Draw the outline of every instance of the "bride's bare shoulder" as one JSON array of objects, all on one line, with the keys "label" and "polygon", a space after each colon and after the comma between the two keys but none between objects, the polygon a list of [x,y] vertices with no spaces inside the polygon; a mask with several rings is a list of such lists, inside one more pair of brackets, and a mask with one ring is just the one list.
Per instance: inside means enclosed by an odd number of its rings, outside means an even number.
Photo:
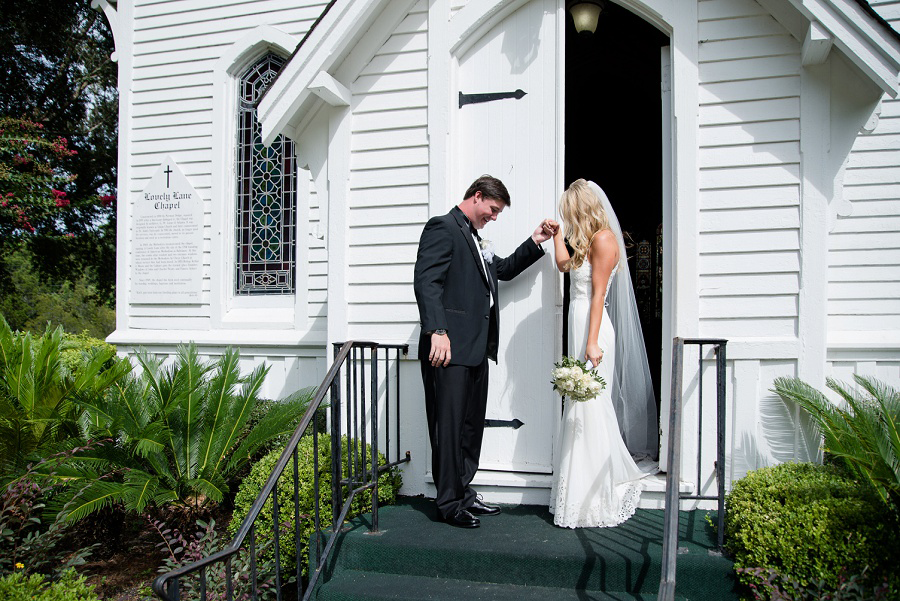
[{"label": "bride's bare shoulder", "polygon": [[618,243],[614,233],[608,229],[597,231],[593,236],[591,242],[591,260],[592,264],[596,262],[599,264],[609,261],[615,262],[617,260],[618,248]]},{"label": "bride's bare shoulder", "polygon": [[611,249],[616,249],[618,246],[615,235],[610,229],[603,229],[594,234],[591,241],[591,248],[601,251],[605,251]]}]

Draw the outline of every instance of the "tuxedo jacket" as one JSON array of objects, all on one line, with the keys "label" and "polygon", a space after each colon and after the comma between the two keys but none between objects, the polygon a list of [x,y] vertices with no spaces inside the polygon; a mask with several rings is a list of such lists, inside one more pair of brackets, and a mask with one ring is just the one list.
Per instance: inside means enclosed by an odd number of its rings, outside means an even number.
[{"label": "tuxedo jacket", "polygon": [[482,267],[481,249],[477,247],[467,220],[459,207],[454,207],[448,214],[430,219],[421,234],[415,267],[414,286],[420,317],[421,332],[419,348],[419,358],[426,361],[430,353],[431,331],[438,329],[447,329],[451,347],[451,365],[473,366],[480,365],[486,356],[497,361],[499,318],[499,300],[491,306],[491,291],[497,291],[497,280],[511,280],[540,258],[545,252],[530,237],[517,248],[513,254],[505,258],[494,256],[492,262],[487,265],[487,278]]}]

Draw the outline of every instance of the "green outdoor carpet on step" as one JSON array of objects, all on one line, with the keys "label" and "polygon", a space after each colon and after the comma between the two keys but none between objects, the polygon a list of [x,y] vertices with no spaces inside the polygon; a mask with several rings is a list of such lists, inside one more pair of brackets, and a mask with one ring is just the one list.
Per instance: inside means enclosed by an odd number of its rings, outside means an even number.
[{"label": "green outdoor carpet on step", "polygon": [[[320,591],[317,601],[369,601],[373,600],[416,601],[460,600],[473,601],[657,601],[657,594],[648,595],[625,593],[608,593],[600,591],[584,591],[556,588],[475,582],[440,578],[433,578],[369,572],[343,571],[339,579]],[[676,601],[688,601],[684,598],[676,596]]]},{"label": "green outdoor carpet on step", "polygon": [[[546,506],[505,506],[501,515],[482,517],[480,529],[457,529],[437,521],[433,501],[403,497],[397,505],[380,508],[378,533],[369,533],[369,516],[355,520],[337,542],[337,558],[326,572],[320,599],[405,599],[410,597],[374,595],[373,587],[390,581],[390,577],[378,579],[378,575],[397,575],[398,588],[404,576],[418,578],[438,592],[436,581],[465,582],[477,587],[485,584],[487,597],[465,597],[475,599],[506,599],[496,591],[543,588],[581,593],[580,599],[654,599],[659,588],[662,533],[664,514],[662,510],[639,510],[630,520],[615,528],[565,529],[554,526]],[[678,597],[695,601],[739,599],[733,591],[732,563],[726,558],[709,554],[715,545],[714,535],[704,518],[706,512],[681,512],[677,581]],[[353,596],[345,589],[356,582],[362,596]],[[328,589],[342,590],[344,596],[329,597]],[[411,598],[438,599],[455,597],[429,596]],[[518,592],[516,599],[530,599]],[[605,591],[607,597],[590,595]],[[608,596],[629,593],[626,597]]]}]

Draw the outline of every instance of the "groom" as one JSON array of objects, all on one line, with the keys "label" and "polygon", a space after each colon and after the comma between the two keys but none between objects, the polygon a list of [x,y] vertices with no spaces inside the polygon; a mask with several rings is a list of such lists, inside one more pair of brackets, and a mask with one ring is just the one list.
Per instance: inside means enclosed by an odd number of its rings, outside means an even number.
[{"label": "groom", "polygon": [[509,193],[501,181],[485,174],[472,183],[460,204],[445,215],[430,219],[421,234],[415,268],[414,285],[421,325],[419,356],[425,392],[426,411],[432,451],[432,472],[437,491],[436,502],[441,518],[453,526],[471,528],[479,527],[478,515],[496,515],[501,509],[481,502],[470,484],[478,468],[484,425],[488,386],[488,358],[497,361],[499,317],[496,282],[514,278],[545,254],[540,244],[552,237],[559,225],[545,218],[529,238],[507,258],[494,257],[487,241],[482,241],[478,233],[488,222],[494,221],[510,203]]}]

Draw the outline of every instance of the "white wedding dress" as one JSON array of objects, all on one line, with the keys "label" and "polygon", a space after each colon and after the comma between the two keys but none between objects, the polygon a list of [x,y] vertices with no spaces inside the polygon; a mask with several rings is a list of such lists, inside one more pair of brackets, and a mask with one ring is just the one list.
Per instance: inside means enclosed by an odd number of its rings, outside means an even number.
[{"label": "white wedding dress", "polygon": [[[641,478],[647,475],[636,464],[622,440],[611,396],[615,360],[615,330],[604,306],[598,342],[604,356],[596,369],[606,382],[606,387],[597,398],[582,402],[566,401],[556,448],[553,485],[551,489],[550,512],[554,514],[554,524],[564,527],[610,527],[624,522],[634,514],[642,489]],[[581,267],[571,272],[571,293],[568,326],[568,339],[572,356],[583,360],[586,350],[592,290],[591,264],[586,260]],[[613,269],[607,287],[607,295],[617,270]]]}]

